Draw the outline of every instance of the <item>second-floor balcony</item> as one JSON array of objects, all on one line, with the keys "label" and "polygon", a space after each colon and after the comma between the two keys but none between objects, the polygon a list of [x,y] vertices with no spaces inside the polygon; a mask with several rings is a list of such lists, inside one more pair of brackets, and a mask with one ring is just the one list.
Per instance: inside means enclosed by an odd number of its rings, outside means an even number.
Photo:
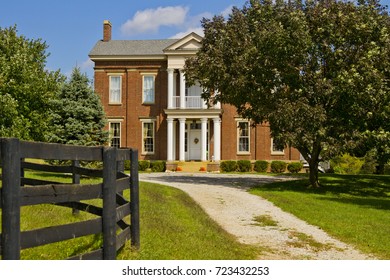
[{"label": "second-floor balcony", "polygon": [[185,96],[183,100],[183,104],[181,104],[181,100],[180,96],[174,96],[173,99],[172,106],[173,104],[173,109],[207,109],[207,106],[204,100],[199,96]]},{"label": "second-floor balcony", "polygon": [[172,108],[168,108],[171,109],[220,109],[220,103],[218,103],[214,105],[208,106],[207,102],[199,96],[184,96],[182,101],[181,96],[173,96],[172,99]]}]

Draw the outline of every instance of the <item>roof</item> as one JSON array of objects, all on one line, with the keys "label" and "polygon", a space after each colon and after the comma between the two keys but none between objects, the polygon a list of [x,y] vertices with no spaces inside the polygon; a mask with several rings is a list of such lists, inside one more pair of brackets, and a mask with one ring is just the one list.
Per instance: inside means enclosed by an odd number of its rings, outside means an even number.
[{"label": "roof", "polygon": [[99,41],[97,42],[89,54],[89,56],[139,56],[160,55],[164,55],[164,50],[181,39],[164,39],[162,40],[111,40],[107,42]]}]

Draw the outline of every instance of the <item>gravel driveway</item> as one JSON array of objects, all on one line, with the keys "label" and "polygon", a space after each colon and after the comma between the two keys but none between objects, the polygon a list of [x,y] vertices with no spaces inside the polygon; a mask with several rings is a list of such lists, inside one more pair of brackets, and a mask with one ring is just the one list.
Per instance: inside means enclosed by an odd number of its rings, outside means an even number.
[{"label": "gravel driveway", "polygon": [[[275,206],[270,202],[258,196],[248,193],[247,189],[251,186],[285,180],[290,180],[290,178],[279,176],[281,177],[254,175],[245,175],[190,173],[140,173],[140,181],[152,182],[170,186],[183,190],[191,196],[205,211],[208,215],[227,231],[237,237],[240,242],[265,247],[264,253],[258,258],[274,260],[280,259],[295,260],[313,259],[322,260],[359,260],[376,259],[372,256],[367,256],[347,245],[331,237],[318,227],[312,226]],[[253,221],[256,216],[268,216],[278,224],[275,226],[263,226]]]}]

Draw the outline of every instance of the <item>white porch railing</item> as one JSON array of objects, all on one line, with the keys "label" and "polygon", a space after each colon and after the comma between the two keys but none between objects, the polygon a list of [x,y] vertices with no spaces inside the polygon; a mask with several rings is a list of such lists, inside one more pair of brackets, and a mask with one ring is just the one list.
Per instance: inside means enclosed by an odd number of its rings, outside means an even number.
[{"label": "white porch railing", "polygon": [[[186,96],[185,99],[184,109],[206,109],[207,107],[205,104],[204,100],[199,96]],[[173,103],[172,101],[173,108],[181,108],[180,100],[180,96],[174,96],[173,99]]]}]

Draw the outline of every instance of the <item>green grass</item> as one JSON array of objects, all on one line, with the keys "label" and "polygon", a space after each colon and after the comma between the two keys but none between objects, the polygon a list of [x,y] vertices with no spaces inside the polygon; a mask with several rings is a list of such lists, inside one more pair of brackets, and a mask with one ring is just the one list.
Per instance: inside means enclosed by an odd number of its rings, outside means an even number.
[{"label": "green grass", "polygon": [[293,214],[299,218],[319,227],[340,240],[353,245],[365,253],[373,254],[379,259],[390,259],[390,176],[358,175],[324,175],[319,178],[322,185],[320,189],[308,188],[308,181],[304,179],[291,182],[282,182],[264,185],[252,189],[251,193],[261,196],[270,201],[284,210]]},{"label": "green grass", "polygon": [[[255,259],[260,253],[260,248],[241,244],[232,236],[222,229],[213,221],[205,213],[188,195],[177,189],[165,186],[140,182],[140,205],[141,247],[139,251],[131,247],[129,242],[119,252],[117,259],[163,260],[222,259]],[[22,206],[21,215],[21,230],[27,230],[75,222],[97,217],[83,212],[74,216],[71,209],[52,205]],[[22,259],[56,260],[61,259],[96,249],[102,246],[102,240],[101,235],[93,235],[22,250],[21,255]],[[62,182],[71,182],[70,176],[64,175],[56,175],[38,172],[30,172],[27,177]],[[93,179],[83,180],[83,183],[92,183],[98,181]],[[93,200],[92,204],[100,204],[101,200]],[[128,192],[124,194],[129,196]]]},{"label": "green grass", "polygon": [[142,260],[155,259],[163,260],[170,259],[184,259],[188,260],[195,259],[254,259],[259,252],[256,248],[238,243],[235,238],[223,230],[212,220],[203,211],[190,197],[183,192],[177,189],[160,185],[148,183],[143,183],[141,189],[140,198],[142,202],[140,211],[141,215],[141,249],[139,252],[135,251],[126,251],[119,254],[118,259],[144,259]]},{"label": "green grass", "polygon": [[274,221],[270,215],[258,215],[260,216],[255,216],[253,220],[255,221],[255,223],[254,225],[265,227],[273,227],[278,225],[278,224],[275,220]]}]

